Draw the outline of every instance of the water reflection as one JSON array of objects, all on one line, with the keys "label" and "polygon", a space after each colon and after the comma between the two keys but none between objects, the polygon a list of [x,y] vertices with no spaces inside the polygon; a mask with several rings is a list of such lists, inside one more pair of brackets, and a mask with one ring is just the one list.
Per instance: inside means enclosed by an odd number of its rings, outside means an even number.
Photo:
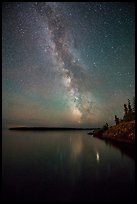
[{"label": "water reflection", "polygon": [[2,154],[3,162],[2,160],[3,176],[3,195],[4,201],[58,201],[113,201],[125,201],[129,200],[132,204],[135,194],[135,180],[134,182],[135,174],[135,162],[126,156],[122,157],[120,151],[112,146],[108,145],[103,141],[96,138],[92,138],[88,136],[86,131],[36,132],[18,132],[14,131],[3,134],[2,144]]},{"label": "water reflection", "polygon": [[100,161],[100,157],[98,151],[96,154],[96,159],[98,163]]},{"label": "water reflection", "polygon": [[80,157],[81,152],[82,154],[83,146],[82,135],[78,134],[80,135],[77,135],[77,137],[74,137],[70,136],[71,140],[71,144],[70,142],[71,146],[71,159],[73,159],[75,161],[76,160],[79,155]]},{"label": "water reflection", "polygon": [[117,148],[120,152],[122,157],[125,155],[129,157],[130,157],[130,158],[135,160],[135,145],[131,144],[121,143],[115,141],[105,140],[103,141],[107,144],[106,145],[114,146],[113,147]]}]

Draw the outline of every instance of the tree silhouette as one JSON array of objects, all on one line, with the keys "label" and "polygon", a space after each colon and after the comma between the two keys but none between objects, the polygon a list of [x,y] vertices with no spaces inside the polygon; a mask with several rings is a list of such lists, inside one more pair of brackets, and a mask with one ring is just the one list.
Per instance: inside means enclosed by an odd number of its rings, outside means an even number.
[{"label": "tree silhouette", "polygon": [[125,113],[123,119],[125,121],[130,121],[135,119],[135,113],[134,109],[135,110],[135,98],[134,97],[133,103],[133,110],[131,107],[131,103],[129,99],[128,98],[128,109],[126,104],[124,104],[124,109]]},{"label": "tree silhouette", "polygon": [[135,113],[135,95],[133,98],[133,110]]},{"label": "tree silhouette", "polygon": [[128,98],[128,112],[131,113],[132,111],[130,100]]},{"label": "tree silhouette", "polygon": [[115,121],[117,126],[119,123],[119,117],[118,119],[117,115],[115,115]]},{"label": "tree silhouette", "polygon": [[107,130],[108,128],[108,123],[106,123],[103,127],[104,130]]},{"label": "tree silhouette", "polygon": [[127,115],[128,111],[127,105],[125,103],[124,105],[125,117]]}]

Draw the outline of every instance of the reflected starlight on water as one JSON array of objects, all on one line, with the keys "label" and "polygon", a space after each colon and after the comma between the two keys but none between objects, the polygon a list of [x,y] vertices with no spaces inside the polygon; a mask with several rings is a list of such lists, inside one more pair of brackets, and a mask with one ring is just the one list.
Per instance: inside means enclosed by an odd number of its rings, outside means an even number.
[{"label": "reflected starlight on water", "polygon": [[81,155],[83,148],[83,143],[81,135],[78,135],[77,138],[75,138],[73,137],[71,144],[72,152],[72,156],[75,162],[76,158],[77,160],[80,155]]},{"label": "reflected starlight on water", "polygon": [[100,161],[100,157],[98,151],[96,154],[96,159],[98,163]]},{"label": "reflected starlight on water", "polygon": [[135,164],[134,160],[127,156],[121,157],[121,154],[119,150],[112,146],[107,145],[104,141],[93,137],[91,138],[87,136],[87,131],[27,131],[29,132],[11,131],[5,130],[3,133],[3,155],[2,159],[3,161],[2,165],[3,171],[3,198],[4,202],[11,200],[12,201],[22,201],[56,202],[83,202],[85,201],[94,202],[107,201],[105,202],[117,201],[133,203],[135,192]]}]

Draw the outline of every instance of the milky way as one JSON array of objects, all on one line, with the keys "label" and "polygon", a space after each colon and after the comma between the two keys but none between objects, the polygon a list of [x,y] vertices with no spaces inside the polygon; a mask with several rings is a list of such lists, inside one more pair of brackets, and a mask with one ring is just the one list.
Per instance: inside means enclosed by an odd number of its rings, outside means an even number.
[{"label": "milky way", "polygon": [[[75,58],[74,54],[72,50],[74,46],[73,38],[71,35],[71,39],[68,39],[67,30],[65,23],[63,19],[60,15],[57,9],[53,9],[52,4],[47,3],[49,4],[43,4],[39,3],[36,8],[38,8],[38,13],[42,13],[42,17],[47,25],[47,27],[49,38],[49,42],[48,49],[50,49],[52,57],[53,55],[54,57],[54,61],[56,61],[56,69],[62,76],[63,84],[66,88],[66,90],[69,94],[69,98],[68,101],[70,104],[72,111],[72,115],[76,116],[76,120],[80,123],[83,116],[85,121],[85,117],[89,117],[89,115],[92,109],[91,104],[90,98],[89,96],[87,97],[86,93],[88,90],[88,88],[90,92],[90,84],[87,85],[86,80],[88,83],[90,82],[86,71],[83,66],[79,63],[79,59]],[[43,13],[45,14],[43,18]]]},{"label": "milky way", "polygon": [[92,2],[86,3],[40,2],[24,3],[3,3],[3,89],[3,117],[4,123],[11,124],[28,124],[72,126],[99,126],[106,121],[113,123],[114,114],[123,115],[122,105],[126,102],[127,98],[132,98],[134,95],[134,3],[96,3]]}]

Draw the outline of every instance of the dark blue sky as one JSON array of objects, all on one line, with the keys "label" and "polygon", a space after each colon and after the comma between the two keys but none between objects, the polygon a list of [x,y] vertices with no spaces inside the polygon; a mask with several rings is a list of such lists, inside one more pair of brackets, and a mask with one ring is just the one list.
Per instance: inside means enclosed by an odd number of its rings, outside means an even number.
[{"label": "dark blue sky", "polygon": [[48,3],[44,2],[16,2],[12,3],[3,3],[2,12],[2,75],[3,79],[2,83],[3,107],[3,126],[19,125],[72,126],[102,126],[106,121],[110,124],[114,124],[114,116],[115,114],[122,118],[123,116],[123,104],[126,103],[128,98],[132,99],[135,94],[135,12],[134,3],[126,2],[67,2],[52,2]]}]

